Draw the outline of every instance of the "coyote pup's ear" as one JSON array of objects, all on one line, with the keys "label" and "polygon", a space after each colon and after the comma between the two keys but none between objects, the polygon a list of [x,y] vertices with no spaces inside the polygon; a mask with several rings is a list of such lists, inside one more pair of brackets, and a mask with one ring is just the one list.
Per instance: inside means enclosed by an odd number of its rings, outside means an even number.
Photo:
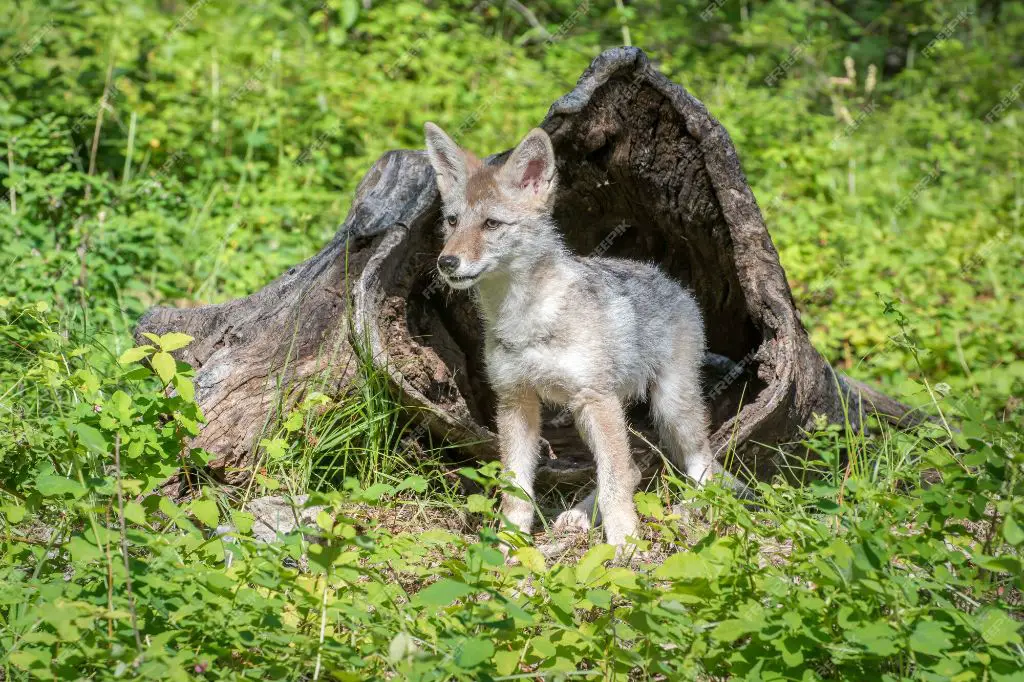
[{"label": "coyote pup's ear", "polygon": [[457,186],[464,185],[467,179],[467,157],[463,150],[438,126],[431,122],[427,122],[424,127],[427,151],[429,159],[435,171],[438,188],[442,196],[447,196]]},{"label": "coyote pup's ear", "polygon": [[552,144],[547,134],[543,129],[535,128],[524,138],[511,154],[501,170],[501,178],[507,186],[523,192],[532,199],[545,205],[553,193],[556,181],[555,172],[555,159]]}]

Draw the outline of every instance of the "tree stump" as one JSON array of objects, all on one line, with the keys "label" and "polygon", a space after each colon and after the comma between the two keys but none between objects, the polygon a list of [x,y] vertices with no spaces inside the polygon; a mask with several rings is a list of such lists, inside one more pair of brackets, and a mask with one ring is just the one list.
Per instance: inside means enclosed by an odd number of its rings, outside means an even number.
[{"label": "tree stump", "polygon": [[[729,136],[699,100],[658,72],[638,48],[615,48],[600,55],[583,74],[574,90],[553,104],[542,125],[554,143],[560,180],[554,215],[574,251],[652,261],[694,290],[704,315],[708,342],[704,388],[712,413],[712,444],[721,459],[729,453],[749,472],[763,480],[777,470],[774,446],[798,440],[819,414],[840,423],[845,415],[857,429],[872,412],[896,423],[907,420],[910,408],[833,370],[809,342],[778,257]],[[423,151],[391,151],[379,159],[362,180],[350,212],[334,239],[312,258],[292,268],[257,293],[228,303],[187,309],[153,308],[141,319],[135,333],[183,331],[196,339],[178,355],[196,368],[197,396],[208,421],[193,445],[215,453],[212,469],[225,481],[237,483],[251,477],[259,436],[281,400],[281,386],[293,399],[313,384],[338,393],[357,380],[360,357],[388,375],[398,396],[433,437],[462,445],[468,458],[497,458],[493,396],[485,381],[480,324],[467,295],[448,291],[436,279],[434,263],[440,248],[440,206],[432,171]],[[543,435],[549,444],[537,481],[583,483],[593,477],[593,462],[565,416],[547,413]],[[647,470],[659,463],[642,437],[635,438],[635,453]],[[631,423],[654,444],[642,404],[631,411]]]}]

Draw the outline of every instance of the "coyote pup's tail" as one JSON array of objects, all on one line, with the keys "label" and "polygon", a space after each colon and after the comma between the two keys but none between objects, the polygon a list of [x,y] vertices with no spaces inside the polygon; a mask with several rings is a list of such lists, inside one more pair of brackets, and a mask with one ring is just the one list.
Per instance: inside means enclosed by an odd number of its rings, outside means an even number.
[{"label": "coyote pup's tail", "polygon": [[700,366],[704,352],[695,352],[690,335],[693,330],[683,330],[679,337],[676,350],[659,369],[653,381],[650,401],[652,413],[669,460],[678,469],[701,485],[715,475],[721,475],[724,483],[742,497],[751,497],[750,489],[726,471],[714,456],[707,435],[709,431],[708,413],[700,388]]},{"label": "coyote pup's tail", "polygon": [[722,471],[722,467],[713,456],[707,436],[708,430],[707,410],[700,392],[699,359],[701,355],[690,352],[677,352],[674,357],[665,362],[654,379],[650,401],[652,413],[664,448],[671,463],[680,471],[701,484],[713,475]]}]

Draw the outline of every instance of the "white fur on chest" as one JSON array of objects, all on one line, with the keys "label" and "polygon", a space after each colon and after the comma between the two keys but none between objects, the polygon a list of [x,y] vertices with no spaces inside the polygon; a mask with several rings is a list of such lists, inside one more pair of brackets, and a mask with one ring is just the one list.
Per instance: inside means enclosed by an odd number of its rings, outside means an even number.
[{"label": "white fur on chest", "polygon": [[490,382],[498,392],[511,388],[527,386],[533,388],[546,400],[553,403],[587,384],[593,369],[593,357],[583,340],[567,337],[565,326],[566,302],[562,293],[566,288],[563,282],[556,287],[523,288],[509,292],[495,315],[495,322],[489,326],[485,348],[485,359]]},{"label": "white fur on chest", "polygon": [[559,266],[542,277],[510,282],[504,287],[482,292],[478,300],[486,330],[485,357],[488,378],[495,391],[500,394],[519,388],[532,388],[546,403],[563,404],[585,389],[614,392],[624,399],[644,395],[649,377],[636,344],[639,332],[633,307],[623,298],[614,298],[602,305],[575,286],[580,276],[569,263]]},{"label": "white fur on chest", "polygon": [[487,372],[492,386],[499,392],[523,386],[533,388],[547,402],[562,402],[582,388],[590,385],[594,368],[594,362],[587,349],[579,346],[557,347],[548,343],[539,343],[516,347],[496,343],[485,348]]}]

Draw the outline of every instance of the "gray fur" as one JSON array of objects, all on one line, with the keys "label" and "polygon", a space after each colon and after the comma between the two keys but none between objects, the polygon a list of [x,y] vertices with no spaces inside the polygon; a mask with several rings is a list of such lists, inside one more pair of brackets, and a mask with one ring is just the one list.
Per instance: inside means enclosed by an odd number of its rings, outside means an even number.
[{"label": "gray fur", "polygon": [[[623,406],[633,401],[649,399],[663,442],[674,465],[701,483],[720,469],[710,452],[706,411],[699,385],[699,370],[705,347],[702,318],[693,295],[652,265],[623,259],[581,257],[568,252],[550,214],[556,181],[553,150],[544,130],[534,129],[501,167],[486,166],[459,148],[436,126],[427,124],[431,163],[446,178],[438,182],[444,204],[446,244],[441,254],[448,268],[440,276],[453,288],[470,289],[485,329],[485,356],[488,378],[498,397],[498,430],[503,462],[517,484],[532,498],[534,472],[539,454],[540,402],[570,407],[582,437],[595,456],[598,473],[597,502],[609,544],[623,545],[638,529],[632,497],[641,476],[631,456]],[[501,507],[509,521],[527,533],[533,524],[533,504],[507,495]],[[555,528],[588,527],[593,505],[592,497],[557,518]]]}]

